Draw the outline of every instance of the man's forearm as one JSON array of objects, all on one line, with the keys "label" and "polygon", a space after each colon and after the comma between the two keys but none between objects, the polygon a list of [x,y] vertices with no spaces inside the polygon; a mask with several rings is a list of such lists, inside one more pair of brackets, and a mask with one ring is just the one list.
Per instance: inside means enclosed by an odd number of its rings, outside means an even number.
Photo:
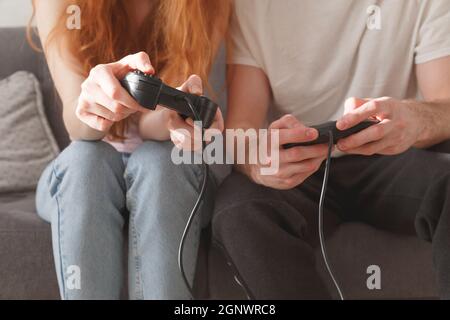
[{"label": "man's forearm", "polygon": [[409,106],[418,116],[418,118],[421,123],[421,133],[417,142],[414,146],[418,148],[427,148],[447,140],[450,140],[450,98],[449,100],[445,100],[429,102],[411,101],[406,102]]}]

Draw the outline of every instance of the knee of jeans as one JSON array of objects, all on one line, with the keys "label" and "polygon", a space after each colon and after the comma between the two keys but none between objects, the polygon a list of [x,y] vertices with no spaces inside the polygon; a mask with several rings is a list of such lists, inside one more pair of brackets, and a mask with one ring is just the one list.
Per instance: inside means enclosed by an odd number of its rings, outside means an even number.
[{"label": "knee of jeans", "polygon": [[176,164],[170,159],[174,145],[170,142],[164,142],[146,141],[129,157],[125,175],[127,183],[131,184],[138,179],[142,179],[151,183],[161,189],[166,189],[175,188],[189,184],[193,186],[197,189],[203,176],[203,173],[200,165],[190,164]]},{"label": "knee of jeans", "polygon": [[118,174],[123,174],[124,166],[120,153],[109,144],[102,141],[73,141],[58,157],[54,163],[55,174],[59,176],[55,177],[60,179],[60,178],[67,173],[86,176],[108,174],[112,172]]}]

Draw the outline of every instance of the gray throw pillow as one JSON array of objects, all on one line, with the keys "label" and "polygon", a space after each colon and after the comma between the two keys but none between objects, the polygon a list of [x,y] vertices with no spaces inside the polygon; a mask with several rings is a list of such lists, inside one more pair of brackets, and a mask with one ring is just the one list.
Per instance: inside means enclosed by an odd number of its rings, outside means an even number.
[{"label": "gray throw pillow", "polygon": [[20,192],[34,189],[45,166],[58,155],[59,150],[46,118],[39,83],[33,74],[24,71],[20,71],[0,81],[0,192]]}]

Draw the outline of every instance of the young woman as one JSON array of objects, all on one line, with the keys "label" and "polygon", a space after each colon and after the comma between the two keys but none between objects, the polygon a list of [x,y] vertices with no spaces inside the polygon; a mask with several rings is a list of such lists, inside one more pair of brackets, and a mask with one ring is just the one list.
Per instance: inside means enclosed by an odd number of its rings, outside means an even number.
[{"label": "young woman", "polygon": [[[128,289],[130,299],[187,299],[189,295],[177,268],[177,247],[191,208],[198,195],[202,174],[201,168],[194,165],[174,165],[169,158],[174,143],[181,148],[189,148],[192,141],[173,133],[178,128],[193,130],[192,121],[182,119],[177,113],[164,108],[148,111],[134,101],[120,85],[119,80],[128,72],[135,69],[151,74],[156,72],[165,82],[184,91],[196,94],[202,94],[202,79],[206,80],[216,52],[227,27],[230,2],[210,0],[104,0],[88,1],[34,0],[36,23],[53,79],[63,104],[63,116],[66,127],[73,142],[50,164],[41,177],[37,194],[37,208],[40,216],[51,223],[55,261],[61,296],[65,299],[120,299],[124,280],[124,226],[128,223]],[[195,221],[185,249],[185,266],[189,280],[193,281],[199,236],[200,222]],[[68,7],[75,4],[80,11],[81,29],[68,29],[65,24],[70,16]],[[212,128],[223,130],[222,115],[218,111]],[[211,210],[212,197],[207,195],[201,210]]]}]

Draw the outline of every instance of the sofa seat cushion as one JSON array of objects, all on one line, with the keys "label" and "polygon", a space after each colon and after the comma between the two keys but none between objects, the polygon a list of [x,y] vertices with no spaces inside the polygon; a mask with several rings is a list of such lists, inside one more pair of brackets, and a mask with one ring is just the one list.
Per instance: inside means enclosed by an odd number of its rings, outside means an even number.
[{"label": "sofa seat cushion", "polygon": [[58,155],[59,151],[57,144],[47,120],[39,83],[33,74],[23,71],[19,71],[0,81],[0,150],[1,154],[0,161],[0,192],[18,192],[34,190],[40,176],[46,165]]},{"label": "sofa seat cushion", "polygon": [[59,294],[53,260],[50,225],[39,218],[35,211],[34,199],[36,194],[30,193],[0,195],[0,299],[59,299]]},{"label": "sofa seat cushion", "polygon": [[[351,299],[434,299],[438,297],[436,286],[436,281],[433,269],[431,244],[423,241],[413,235],[403,235],[387,232],[362,223],[343,223],[327,241],[327,252],[333,268],[346,298]],[[322,278],[328,285],[329,290],[337,299],[337,294],[324,265],[319,248],[316,252],[316,264]],[[380,279],[381,289],[368,289],[367,282],[368,278],[375,273],[367,268],[374,265],[380,267]]]}]

